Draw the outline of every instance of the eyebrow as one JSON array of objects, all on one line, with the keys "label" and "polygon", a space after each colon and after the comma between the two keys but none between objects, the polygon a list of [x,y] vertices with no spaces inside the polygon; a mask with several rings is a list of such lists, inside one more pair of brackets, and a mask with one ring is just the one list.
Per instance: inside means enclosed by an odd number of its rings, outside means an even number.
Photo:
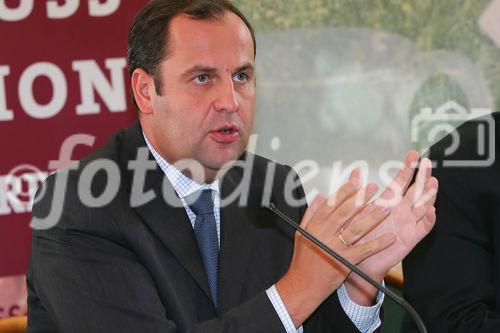
[{"label": "eyebrow", "polygon": [[[213,74],[217,72],[216,68],[201,65],[197,65],[185,71],[182,75],[183,76],[190,76],[194,74],[195,73],[203,72],[204,73]],[[236,67],[235,73],[238,73],[244,71],[254,71],[254,67],[251,63],[247,63],[243,65],[237,68]]]},{"label": "eyebrow", "polygon": [[245,71],[249,71],[253,72],[254,71],[254,67],[251,63],[247,63],[237,68],[235,72],[237,73],[240,72]]},{"label": "eyebrow", "polygon": [[205,66],[199,65],[197,65],[185,71],[182,75],[183,76],[189,76],[195,73],[202,72],[206,73],[210,73],[212,74],[216,72],[216,69],[212,67]]}]

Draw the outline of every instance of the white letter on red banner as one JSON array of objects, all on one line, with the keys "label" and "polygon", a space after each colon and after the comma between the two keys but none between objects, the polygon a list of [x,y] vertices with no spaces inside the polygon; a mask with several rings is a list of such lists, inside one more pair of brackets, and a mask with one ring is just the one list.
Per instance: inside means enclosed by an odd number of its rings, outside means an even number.
[{"label": "white letter on red banner", "polygon": [[0,20],[9,21],[20,21],[28,17],[31,13],[33,9],[34,4],[34,0],[20,0],[19,6],[16,8],[11,8],[6,6],[6,0],[0,0]]},{"label": "white letter on red banner", "polygon": [[[45,62],[38,62],[28,67],[22,74],[19,85],[18,92],[21,104],[25,112],[32,117],[38,119],[45,119],[50,118],[58,114],[66,103],[67,95],[67,83],[63,71],[57,66],[51,63]],[[40,76],[45,76],[51,81],[53,93],[51,101],[45,105],[38,104],[33,95],[33,81]]]},{"label": "white letter on red banner", "polygon": [[105,67],[110,70],[111,76],[111,84],[94,60],[86,60],[74,61],[72,64],[72,70],[79,72],[82,103],[76,107],[76,113],[80,115],[89,114],[96,114],[100,112],[100,105],[95,101],[94,88],[111,112],[122,112],[126,111],[126,99],[124,77],[123,71],[126,66],[126,62],[125,58],[113,58],[105,60]]},{"label": "white letter on red banner", "polygon": [[59,5],[57,0],[49,0],[47,3],[47,14],[48,18],[55,19],[63,19],[72,16],[78,9],[80,2],[79,0],[67,0],[63,5]]},{"label": "white letter on red banner", "polygon": [[10,74],[10,70],[9,66],[0,66],[0,121],[7,121],[12,120],[14,119],[14,115],[12,110],[7,109],[6,91],[5,84],[5,77],[9,75]]},{"label": "white letter on red banner", "polygon": [[89,3],[89,12],[90,16],[97,16],[95,17],[104,16],[108,16],[115,12],[118,8],[120,4],[120,0],[109,0],[104,3],[100,3],[99,0],[90,0]]}]

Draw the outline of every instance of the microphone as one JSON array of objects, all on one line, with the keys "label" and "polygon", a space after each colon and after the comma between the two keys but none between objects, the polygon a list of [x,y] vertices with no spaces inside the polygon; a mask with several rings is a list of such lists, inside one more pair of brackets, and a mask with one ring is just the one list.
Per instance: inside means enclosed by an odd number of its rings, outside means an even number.
[{"label": "microphone", "polygon": [[420,333],[427,333],[427,330],[422,320],[414,308],[404,299],[371,278],[369,276],[347,260],[318,239],[282,212],[271,202],[265,207],[267,208],[287,223],[293,228],[320,248],[325,252],[340,262],[381,292],[388,296],[406,311],[408,312],[414,321]]}]

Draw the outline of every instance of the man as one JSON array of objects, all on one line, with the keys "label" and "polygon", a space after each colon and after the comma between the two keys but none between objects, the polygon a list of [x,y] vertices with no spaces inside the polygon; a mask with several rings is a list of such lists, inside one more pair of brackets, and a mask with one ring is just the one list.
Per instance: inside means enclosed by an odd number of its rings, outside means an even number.
[{"label": "man", "polygon": [[[483,333],[500,331],[500,193],[498,187],[500,183],[500,112],[492,115],[468,122],[459,127],[454,135],[449,135],[432,147],[430,151],[430,158],[437,163],[435,174],[441,184],[436,203],[437,213],[436,226],[427,239],[417,246],[404,262],[404,295],[414,306],[425,321],[430,332],[450,332],[457,333],[468,332]],[[482,161],[486,155],[481,153],[481,146],[494,163],[488,166],[468,166],[463,164],[452,167],[442,164],[447,161]],[[493,131],[480,132],[480,127],[485,125],[492,119]],[[414,331],[413,323],[407,322],[403,325],[405,333]],[[456,143],[459,137],[459,144],[454,152],[450,154],[449,149]],[[489,135],[495,133],[491,142]],[[490,155],[490,148],[494,149]]]},{"label": "man", "polygon": [[[255,39],[249,23],[237,9],[225,0],[173,1],[150,1],[135,19],[129,34],[129,62],[134,100],[140,111],[138,123],[118,133],[104,146],[73,168],[47,178],[34,206],[32,223],[36,228],[56,203],[64,204],[61,216],[50,230],[34,230],[31,262],[28,274],[30,331],[109,332],[329,332],[375,331],[380,325],[379,312],[383,296],[300,236],[265,208],[270,202],[379,281],[432,227],[434,222],[433,195],[425,196],[422,192],[435,190],[437,183],[430,175],[430,161],[423,160],[415,185],[405,192],[419,157],[411,153],[389,189],[384,192],[377,205],[368,203],[378,190],[372,183],[363,188],[359,171],[354,171],[348,182],[329,198],[318,196],[307,211],[304,193],[297,176],[290,168],[244,152],[253,123],[255,100]],[[58,185],[62,175],[67,175],[66,191],[61,196]],[[91,173],[100,166],[108,172]],[[109,189],[116,189],[114,196],[107,197]],[[87,188],[88,175],[95,175]],[[95,197],[108,198],[97,203]]]}]

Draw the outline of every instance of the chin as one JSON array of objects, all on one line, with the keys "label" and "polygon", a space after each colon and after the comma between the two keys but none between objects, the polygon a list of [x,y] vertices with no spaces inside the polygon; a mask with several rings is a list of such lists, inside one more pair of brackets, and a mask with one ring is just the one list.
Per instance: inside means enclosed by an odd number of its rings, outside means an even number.
[{"label": "chin", "polygon": [[242,152],[230,152],[232,153],[224,154],[222,155],[217,157],[213,156],[209,157],[206,161],[206,163],[203,163],[204,165],[211,169],[216,171],[221,169],[226,168],[229,166],[241,156]]}]

